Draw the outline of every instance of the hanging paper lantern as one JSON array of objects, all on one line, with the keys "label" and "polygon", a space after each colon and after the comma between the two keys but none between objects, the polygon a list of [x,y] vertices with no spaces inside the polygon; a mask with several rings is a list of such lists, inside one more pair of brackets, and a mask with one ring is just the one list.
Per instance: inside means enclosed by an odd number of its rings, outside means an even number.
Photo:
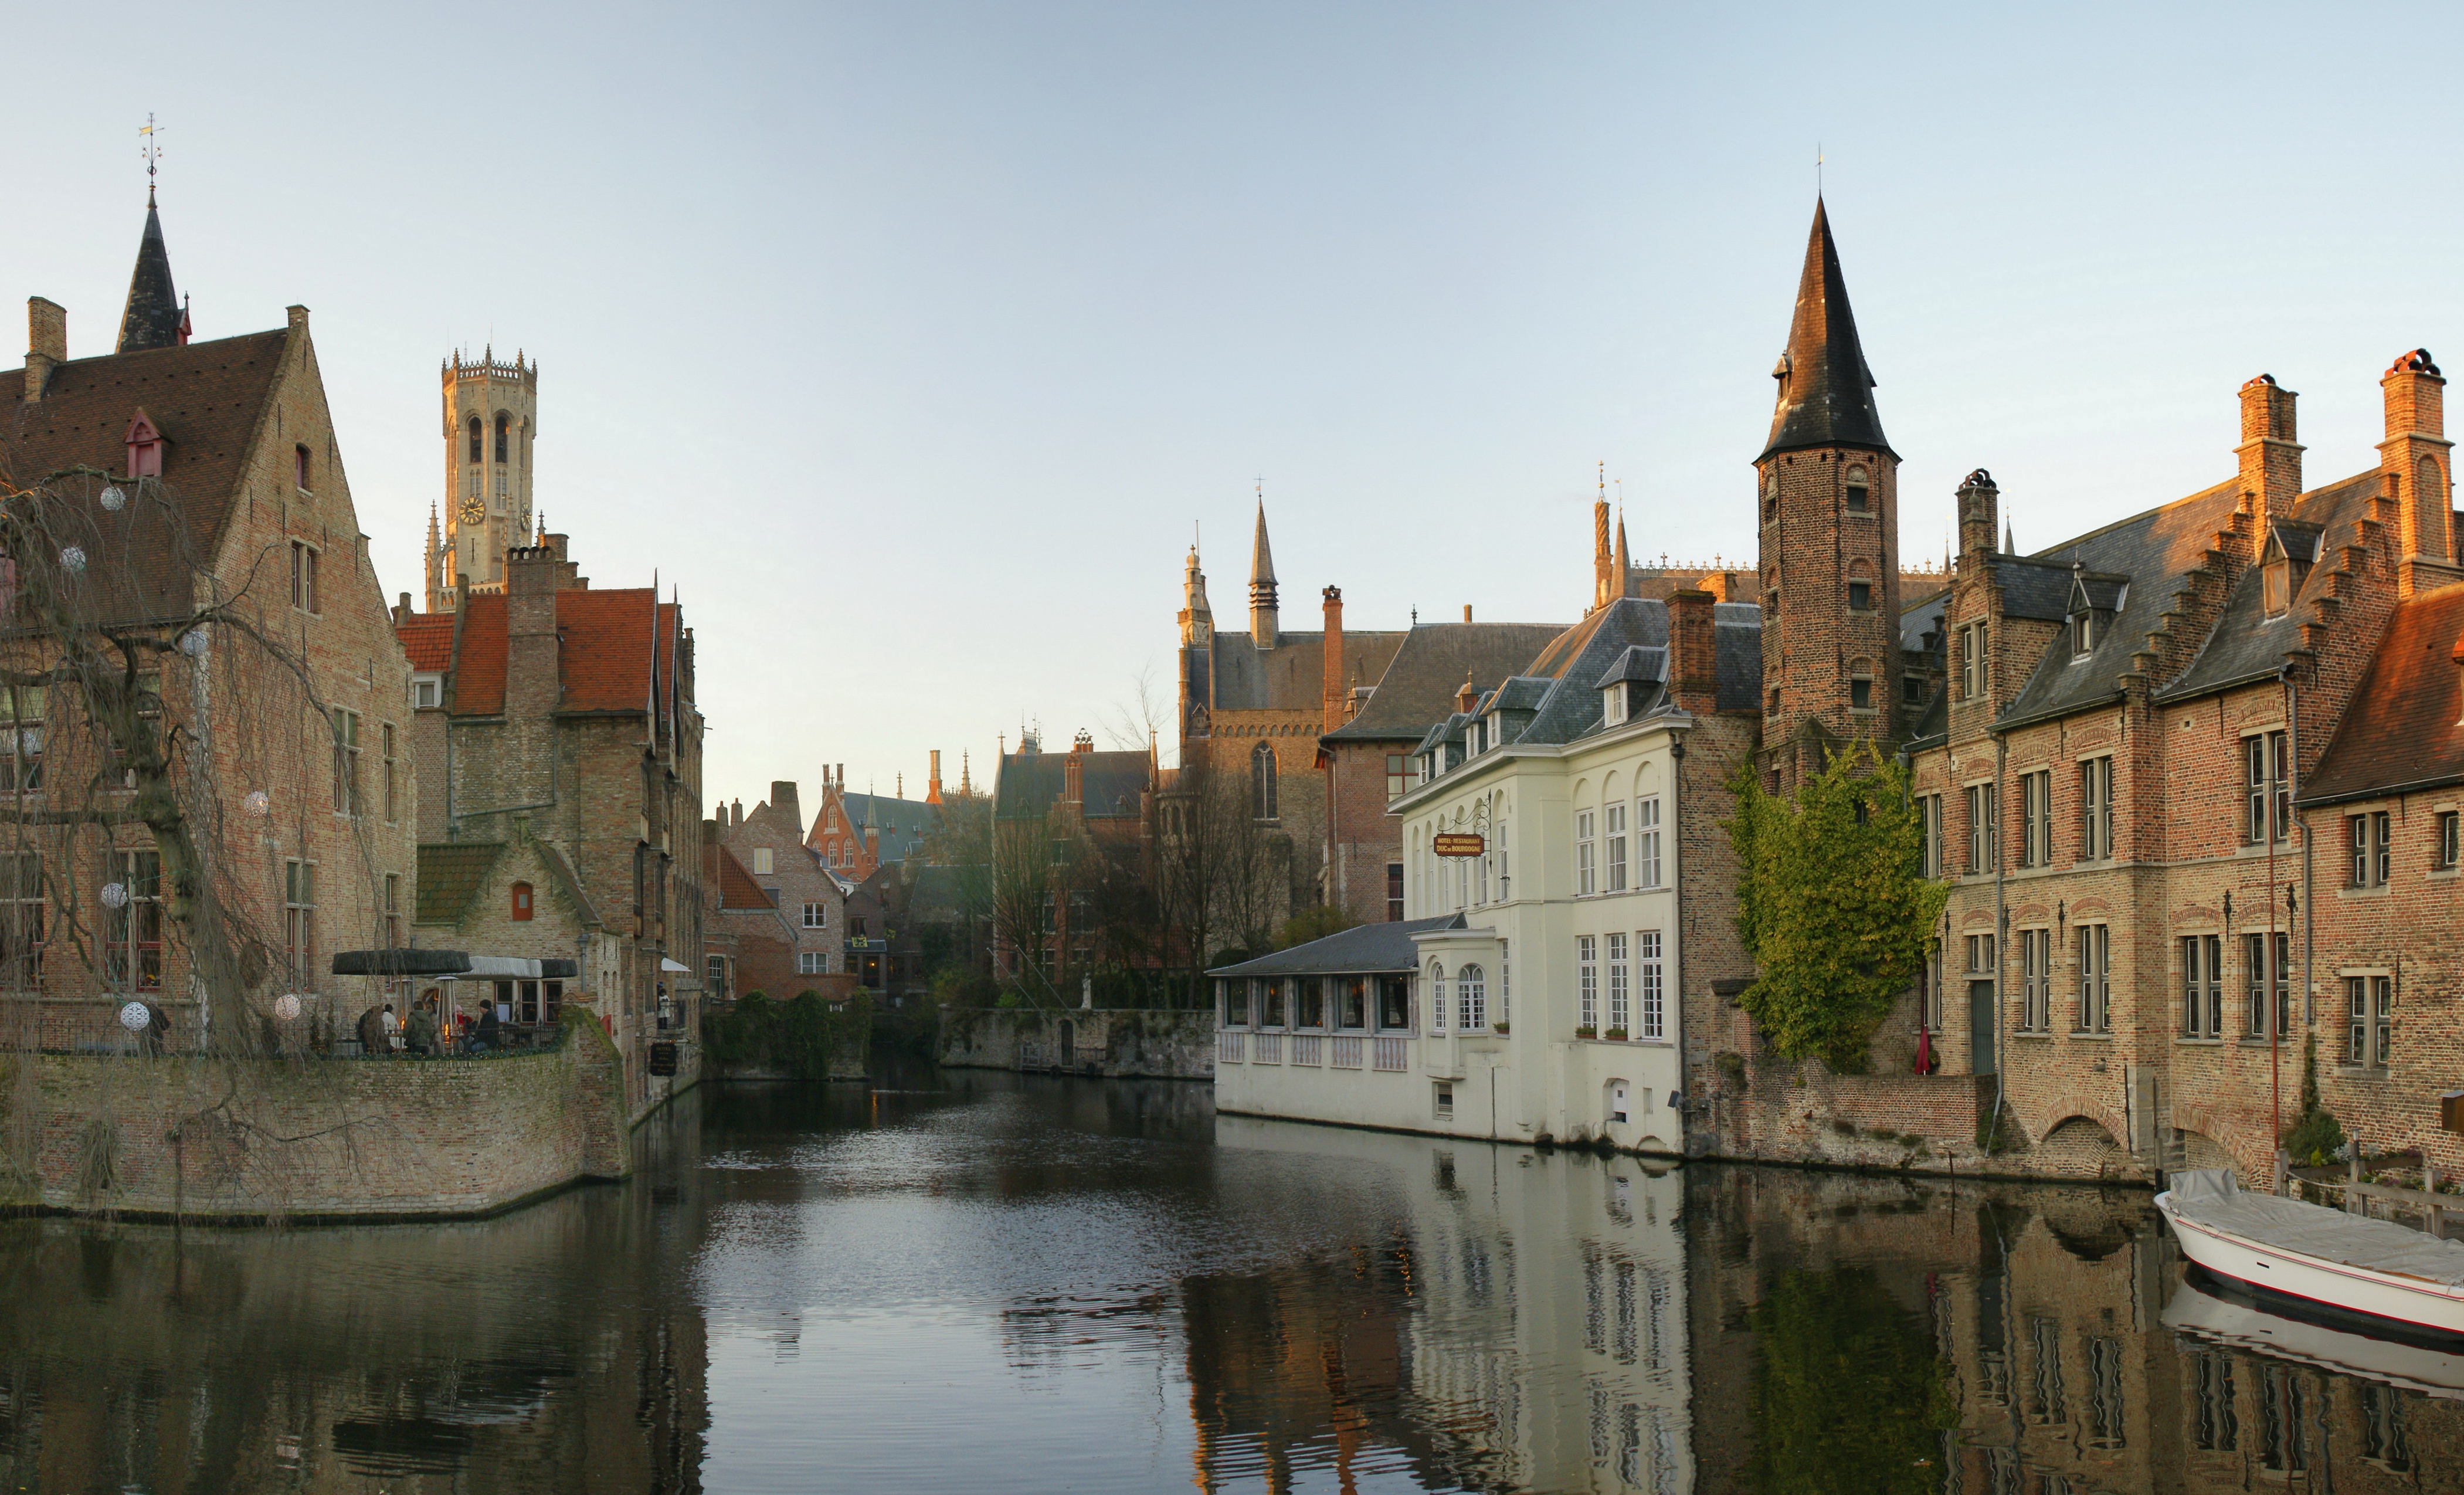
[{"label": "hanging paper lantern", "polygon": [[286,993],[277,999],[274,1005],[276,1016],[282,1020],[287,1021],[296,1019],[300,1013],[301,1005],[297,996]]},{"label": "hanging paper lantern", "polygon": [[118,1016],[120,1023],[132,1033],[143,1030],[152,1022],[151,1012],[143,1002],[132,1000],[123,1005]]},{"label": "hanging paper lantern", "polygon": [[63,549],[60,555],[60,562],[63,569],[73,574],[81,573],[85,567],[87,559],[86,554],[80,546],[72,545]]},{"label": "hanging paper lantern", "polygon": [[209,638],[203,628],[193,628],[182,634],[178,646],[184,654],[191,658],[202,657],[208,649]]},{"label": "hanging paper lantern", "polygon": [[109,512],[118,512],[123,508],[125,503],[125,496],[121,490],[116,486],[105,486],[99,496],[99,502],[102,508]]},{"label": "hanging paper lantern", "polygon": [[269,794],[262,790],[253,790],[245,797],[244,803],[248,813],[255,817],[266,817],[270,812],[271,802]]},{"label": "hanging paper lantern", "polygon": [[126,886],[119,882],[105,884],[100,892],[100,899],[106,908],[117,910],[124,908],[130,899]]}]

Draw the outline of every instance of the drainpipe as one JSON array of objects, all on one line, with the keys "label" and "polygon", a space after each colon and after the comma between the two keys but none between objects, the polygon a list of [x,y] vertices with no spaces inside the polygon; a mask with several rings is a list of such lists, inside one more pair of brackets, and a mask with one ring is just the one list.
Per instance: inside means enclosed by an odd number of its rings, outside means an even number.
[{"label": "drainpipe", "polygon": [[1994,733],[1995,769],[1991,804],[1987,815],[1991,831],[1994,885],[1994,958],[1991,978],[1993,1033],[1992,1038],[1996,1081],[1993,1117],[1988,1137],[1997,1139],[2007,1090],[2007,1058],[2004,1041],[2003,971],[2007,956],[2007,914],[2004,875],[2006,858],[1998,815],[2004,799],[2007,739],[2001,732]]},{"label": "drainpipe", "polygon": [[[1683,973],[1688,935],[1684,914],[1687,905],[1682,869],[1683,770],[1686,753],[1684,733],[1670,731],[1671,782],[1669,810],[1663,824],[1669,875],[1668,886],[1676,895],[1675,938],[1668,949],[1669,990],[1676,997],[1680,1082],[1687,1087],[1685,1107],[1691,1110],[1691,1084],[1686,1048],[1690,1006],[1684,993]],[[1681,1110],[1680,1151],[1686,1147],[1683,1127],[1687,1110]]]}]

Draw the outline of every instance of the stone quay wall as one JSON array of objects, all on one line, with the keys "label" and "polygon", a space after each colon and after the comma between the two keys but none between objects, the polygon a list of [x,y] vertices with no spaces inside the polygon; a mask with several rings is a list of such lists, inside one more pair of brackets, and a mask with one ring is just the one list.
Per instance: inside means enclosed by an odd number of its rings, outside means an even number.
[{"label": "stone quay wall", "polygon": [[1109,1078],[1171,1078],[1213,1081],[1216,1022],[1213,1010],[1080,1009],[1056,1012],[1025,1009],[946,1009],[940,1019],[935,1057],[943,1066],[1010,1069],[1046,1069]]},{"label": "stone quay wall", "polygon": [[45,1211],[242,1222],[362,1218],[420,1219],[491,1214],[583,1179],[623,1177],[630,1169],[623,1071],[615,1048],[594,1022],[573,1021],[555,1050],[466,1060],[258,1060],[192,1055],[0,1054],[0,1212]]}]

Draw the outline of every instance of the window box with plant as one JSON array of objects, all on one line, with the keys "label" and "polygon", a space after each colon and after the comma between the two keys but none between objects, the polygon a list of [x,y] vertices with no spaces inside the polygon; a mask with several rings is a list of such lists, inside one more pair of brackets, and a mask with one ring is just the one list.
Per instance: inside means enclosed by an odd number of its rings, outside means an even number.
[{"label": "window box with plant", "polygon": [[1595,1026],[1589,1025],[1578,1025],[1575,1030],[1575,1037],[1579,1040],[1590,1040],[1596,1038],[1596,1030]]},{"label": "window box with plant", "polygon": [[1509,1022],[1504,1019],[1491,1023],[1490,1031],[1497,1036],[1507,1036],[1509,1031]]},{"label": "window box with plant", "polygon": [[1614,1027],[1607,1030],[1604,1036],[1607,1041],[1614,1042],[1624,1042],[1628,1040],[1628,1030],[1621,1027]]}]

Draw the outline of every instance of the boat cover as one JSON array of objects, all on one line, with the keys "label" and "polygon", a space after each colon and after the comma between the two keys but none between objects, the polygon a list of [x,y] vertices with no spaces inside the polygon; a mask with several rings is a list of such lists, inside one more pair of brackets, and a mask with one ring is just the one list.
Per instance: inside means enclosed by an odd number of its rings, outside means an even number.
[{"label": "boat cover", "polygon": [[2229,1232],[2282,1251],[2371,1271],[2413,1278],[2453,1291],[2464,1292],[2464,1242],[2443,1241],[2392,1221],[2376,1220],[2289,1198],[2243,1192],[2229,1170],[2197,1170],[2172,1173],[2167,1179],[2172,1207],[2181,1218]]}]

